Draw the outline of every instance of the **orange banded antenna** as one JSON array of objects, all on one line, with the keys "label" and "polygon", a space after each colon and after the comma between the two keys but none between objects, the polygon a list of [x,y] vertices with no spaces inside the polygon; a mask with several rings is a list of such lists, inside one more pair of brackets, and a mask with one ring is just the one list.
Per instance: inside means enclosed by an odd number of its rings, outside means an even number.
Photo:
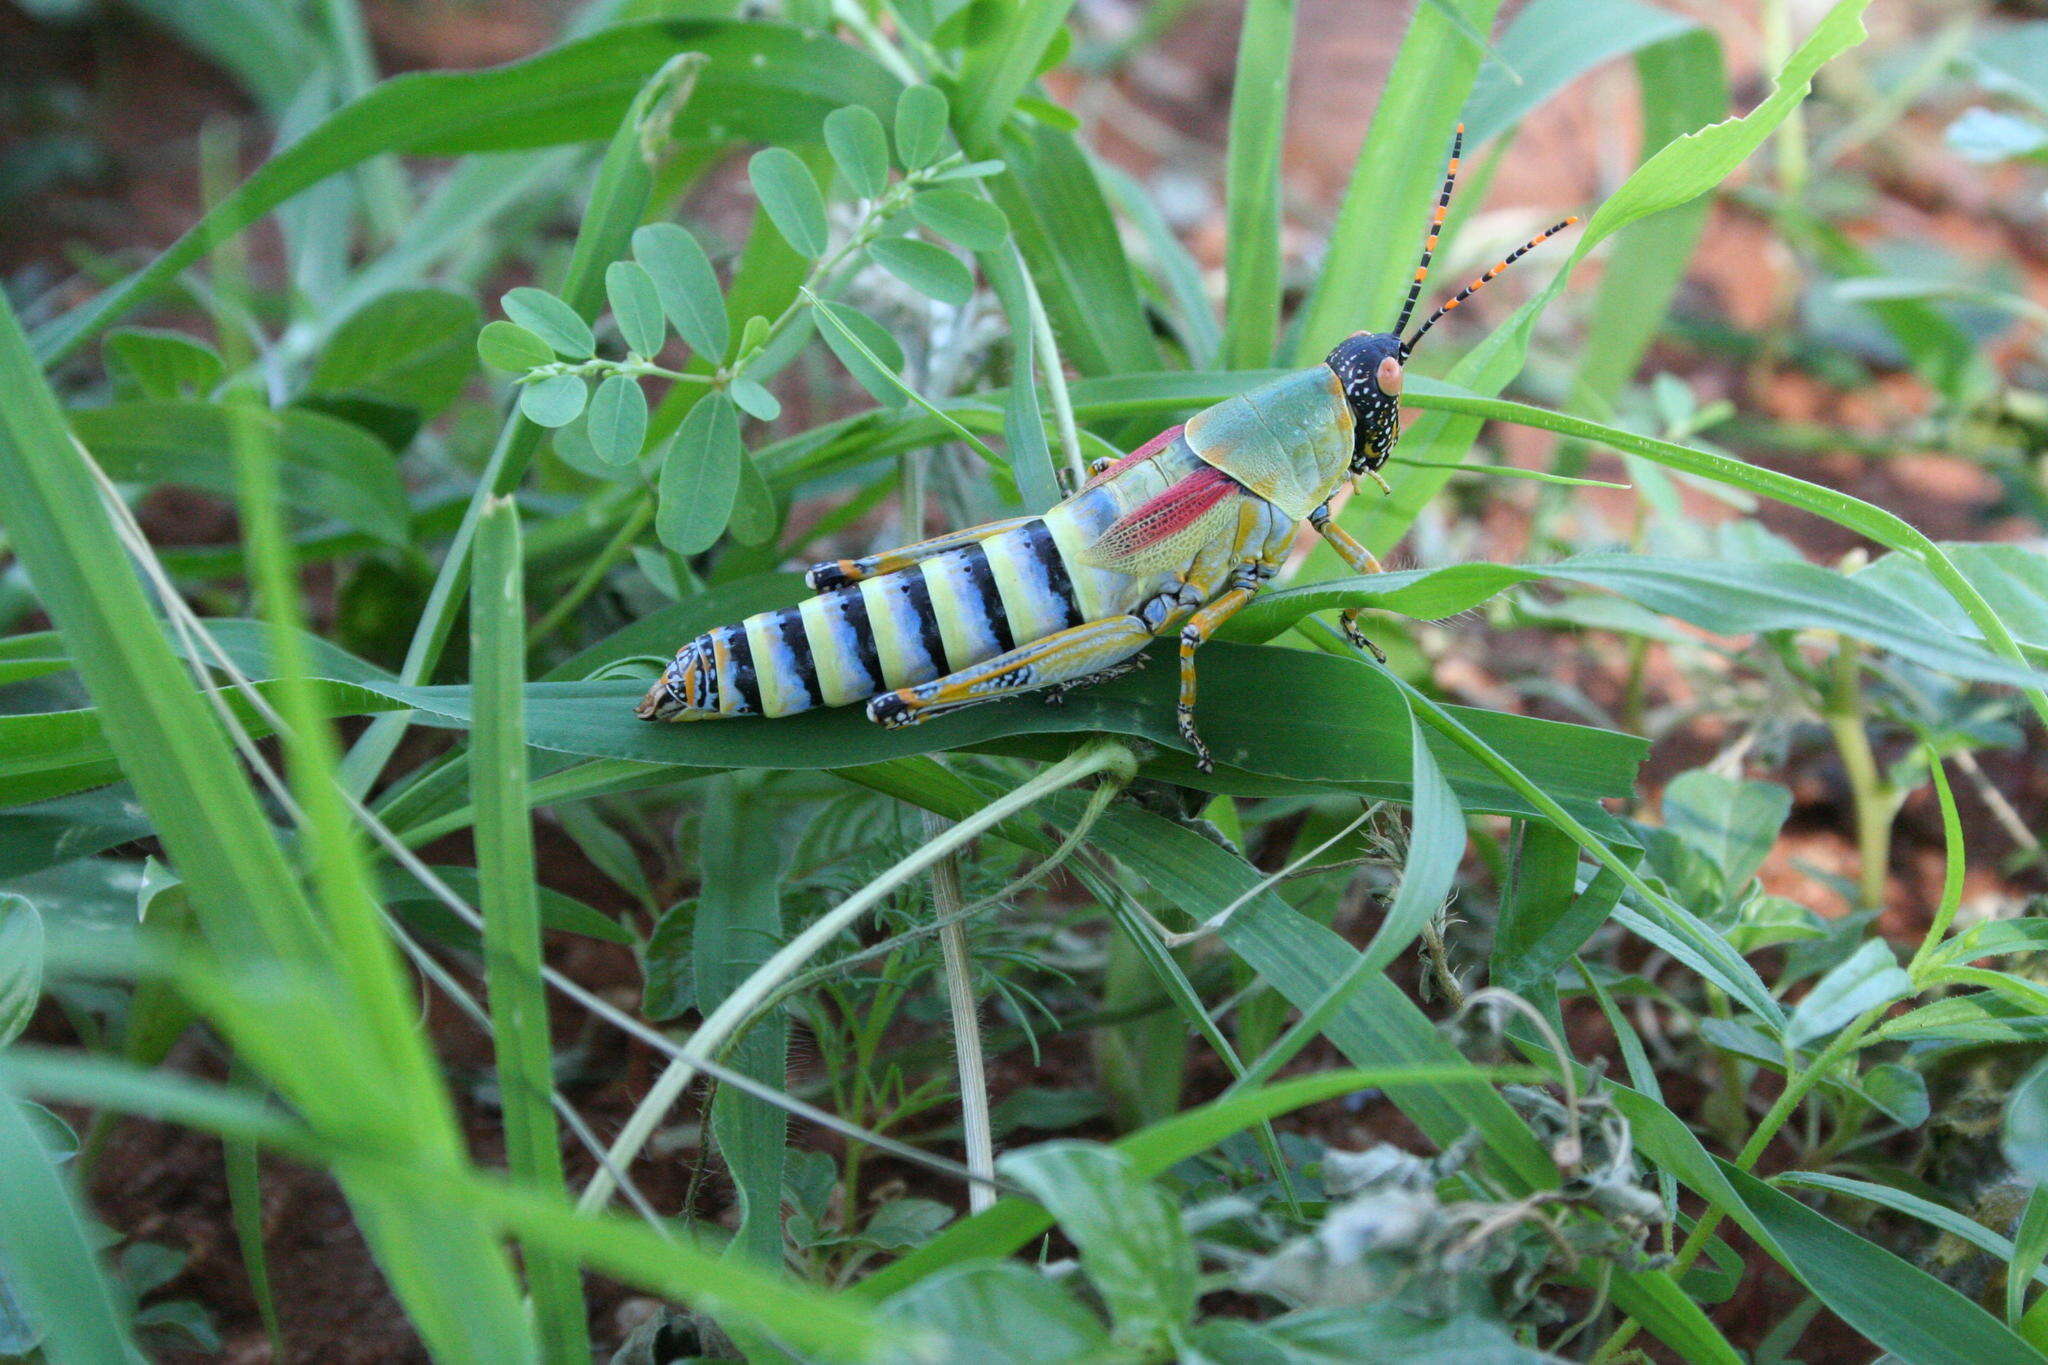
[{"label": "orange banded antenna", "polygon": [[1464,125],[1462,121],[1457,124],[1447,169],[1438,201],[1433,211],[1429,231],[1401,313],[1391,332],[1398,336],[1407,325],[1417,304],[1422,285],[1428,273],[1433,253],[1437,245],[1460,166]]},{"label": "orange banded antenna", "polygon": [[1435,323],[1480,290],[1531,250],[1562,230],[1579,222],[1578,216],[1573,215],[1553,225],[1516,249],[1433,311],[1409,338],[1403,341],[1403,353],[1411,350]]}]

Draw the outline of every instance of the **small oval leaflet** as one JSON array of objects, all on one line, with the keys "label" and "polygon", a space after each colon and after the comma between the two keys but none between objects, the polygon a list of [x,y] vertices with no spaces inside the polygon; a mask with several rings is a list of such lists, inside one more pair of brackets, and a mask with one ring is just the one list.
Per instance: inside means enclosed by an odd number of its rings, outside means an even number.
[{"label": "small oval leaflet", "polygon": [[733,508],[744,451],[740,440],[737,410],[726,395],[714,392],[705,396],[688,412],[668,449],[660,475],[656,530],[663,543],[677,554],[696,554],[714,544],[726,527]]},{"label": "small oval leaflet", "polygon": [[536,424],[548,428],[562,427],[575,420],[584,410],[588,397],[586,383],[580,375],[549,375],[522,388],[519,403],[521,413]]},{"label": "small oval leaflet", "polygon": [[480,359],[491,368],[516,373],[523,373],[538,366],[552,363],[557,358],[547,343],[534,333],[515,323],[500,320],[488,323],[478,334],[477,349]]},{"label": "small oval leaflet", "polygon": [[[816,305],[828,321],[818,329],[828,346],[853,378],[884,408],[897,409],[907,401],[901,383],[892,373],[901,369],[903,359],[900,347],[885,327],[850,306],[821,301]],[[845,333],[858,339],[860,346],[853,345]],[[871,354],[862,354],[861,345]]]},{"label": "small oval leaflet", "polygon": [[965,303],[972,295],[974,286],[972,274],[958,258],[935,244],[905,237],[884,237],[870,244],[868,249],[871,257],[897,278],[927,296],[955,306]]},{"label": "small oval leaflet", "polygon": [[572,359],[588,359],[594,354],[595,342],[590,327],[569,304],[544,290],[526,285],[509,291],[500,302],[508,318],[541,339],[557,353]]},{"label": "small oval leaflet", "polygon": [[823,256],[830,242],[823,198],[809,169],[796,154],[782,147],[769,147],[754,155],[749,164],[749,177],[764,212],[792,248],[813,259]]},{"label": "small oval leaflet", "polygon": [[834,110],[824,121],[823,130],[827,146],[835,162],[855,193],[865,198],[876,198],[887,189],[889,170],[889,153],[886,133],[878,117],[866,107],[855,105]]},{"label": "small oval leaflet", "polygon": [[556,454],[570,468],[594,478],[617,482],[628,475],[619,467],[600,460],[592,443],[587,422],[578,420],[556,429],[553,438],[553,446]]},{"label": "small oval leaflet", "polygon": [[895,135],[898,160],[907,170],[920,170],[936,160],[940,152],[949,112],[949,104],[944,93],[929,85],[915,85],[905,89],[899,98],[895,112]]},{"label": "small oval leaflet", "polygon": [[920,193],[911,203],[911,215],[926,228],[970,250],[985,251],[1000,246],[1008,234],[1008,222],[1001,209],[976,195],[962,190],[935,189]]},{"label": "small oval leaflet", "polygon": [[652,278],[662,307],[679,336],[699,356],[714,363],[724,358],[730,333],[721,290],[709,260],[696,238],[680,225],[663,223],[643,226],[632,234],[633,256]]},{"label": "small oval leaflet", "polygon": [[660,294],[651,275],[638,262],[616,261],[606,269],[606,286],[608,301],[621,335],[632,353],[648,359],[657,355],[666,343],[667,331]]},{"label": "small oval leaflet", "polygon": [[729,391],[735,403],[750,416],[762,421],[775,421],[781,414],[781,405],[771,392],[754,380],[743,376],[733,379],[729,387]]},{"label": "small oval leaflet", "polygon": [[765,544],[773,538],[778,528],[777,505],[772,492],[751,456],[742,452],[738,463],[739,477],[728,529],[732,539],[742,545],[753,546]]},{"label": "small oval leaflet", "polygon": [[627,466],[637,459],[645,439],[648,422],[647,402],[637,380],[626,374],[615,374],[603,380],[590,400],[588,422],[590,442],[598,458],[613,466]]}]

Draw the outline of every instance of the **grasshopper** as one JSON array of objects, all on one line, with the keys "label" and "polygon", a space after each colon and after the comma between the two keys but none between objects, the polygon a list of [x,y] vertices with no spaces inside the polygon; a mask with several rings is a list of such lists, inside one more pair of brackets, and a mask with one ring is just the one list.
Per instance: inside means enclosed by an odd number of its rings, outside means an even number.
[{"label": "grasshopper", "polygon": [[[1462,144],[1461,124],[1414,278],[1392,331],[1350,335],[1320,363],[1213,405],[1114,462],[1100,461],[1083,487],[1042,514],[993,522],[868,556],[816,564],[806,575],[812,598],[704,633],[683,646],[636,710],[647,721],[784,715],[864,701],[871,721],[897,728],[1017,693],[1050,689],[1054,695],[1134,669],[1146,644],[1177,629],[1179,638],[1178,728],[1205,772],[1214,766],[1195,726],[1197,650],[1275,575],[1305,519],[1355,571],[1380,572],[1375,556],[1331,519],[1331,498],[1362,476],[1391,491],[1379,473],[1398,442],[1404,365],[1429,329],[1547,237],[1578,220],[1570,217],[1521,246],[1438,307],[1406,337],[1455,184]],[[1369,650],[1352,607],[1340,618],[1348,638]]]}]

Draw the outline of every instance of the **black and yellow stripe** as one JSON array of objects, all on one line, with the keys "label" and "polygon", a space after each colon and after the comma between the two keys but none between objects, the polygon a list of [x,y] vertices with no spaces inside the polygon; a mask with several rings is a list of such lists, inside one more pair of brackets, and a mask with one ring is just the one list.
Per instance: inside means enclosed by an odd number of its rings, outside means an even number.
[{"label": "black and yellow stripe", "polygon": [[798,603],[707,632],[678,656],[686,676],[672,685],[695,714],[782,716],[823,706],[839,706],[948,675],[1082,623],[1103,593],[1102,570],[1077,563],[1075,547],[1086,542],[1095,522],[1116,515],[1117,499],[1106,492],[1076,516],[1065,507],[1050,514],[1063,520],[1054,528],[1038,517],[985,540],[964,544],[882,575],[837,587]]}]

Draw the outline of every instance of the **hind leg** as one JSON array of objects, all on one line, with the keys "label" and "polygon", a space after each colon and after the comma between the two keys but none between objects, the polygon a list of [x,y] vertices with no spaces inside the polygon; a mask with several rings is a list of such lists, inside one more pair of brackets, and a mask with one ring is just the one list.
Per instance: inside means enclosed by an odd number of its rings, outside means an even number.
[{"label": "hind leg", "polygon": [[890,728],[914,725],[955,710],[1010,695],[1055,686],[1078,683],[1123,665],[1154,639],[1154,630],[1137,616],[1123,615],[1074,627],[933,681],[877,695],[867,705],[868,718]]}]

